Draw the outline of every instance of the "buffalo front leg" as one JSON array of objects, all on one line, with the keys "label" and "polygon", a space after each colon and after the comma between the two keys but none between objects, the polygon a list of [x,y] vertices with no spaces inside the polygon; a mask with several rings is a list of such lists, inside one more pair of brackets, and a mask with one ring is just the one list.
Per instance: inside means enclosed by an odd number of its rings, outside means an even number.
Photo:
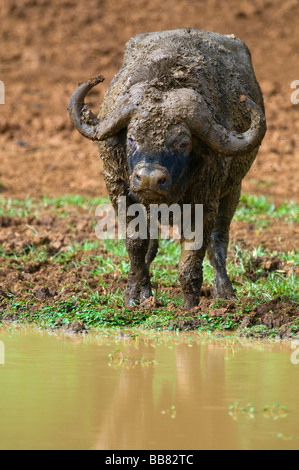
[{"label": "buffalo front leg", "polygon": [[205,201],[203,213],[203,218],[197,216],[196,211],[191,219],[184,220],[184,227],[183,234],[181,241],[181,255],[179,269],[179,280],[181,284],[184,301],[184,307],[188,310],[198,305],[199,301],[199,297],[203,279],[203,261],[215,221],[218,208],[218,200],[215,196],[214,200]]},{"label": "buffalo front leg", "polygon": [[146,257],[149,247],[149,239],[134,239],[126,238],[125,243],[130,259],[130,271],[128,277],[128,283],[125,298],[125,305],[128,307],[138,304],[152,295],[149,272],[149,265],[146,261]]}]

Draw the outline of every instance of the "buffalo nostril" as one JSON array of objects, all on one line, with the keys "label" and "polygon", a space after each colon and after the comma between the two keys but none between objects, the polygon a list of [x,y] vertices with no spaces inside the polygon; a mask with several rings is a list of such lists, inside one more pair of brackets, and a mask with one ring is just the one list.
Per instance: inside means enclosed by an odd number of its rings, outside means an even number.
[{"label": "buffalo nostril", "polygon": [[132,177],[132,188],[137,191],[146,191],[155,193],[165,193],[169,191],[170,187],[170,176],[167,171],[163,167],[162,169],[148,166],[143,166],[140,168],[134,170]]}]

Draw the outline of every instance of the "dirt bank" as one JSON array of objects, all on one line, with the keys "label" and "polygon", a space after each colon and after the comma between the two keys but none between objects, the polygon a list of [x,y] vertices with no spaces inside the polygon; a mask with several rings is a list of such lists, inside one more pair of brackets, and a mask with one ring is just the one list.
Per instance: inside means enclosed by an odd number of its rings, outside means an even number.
[{"label": "dirt bank", "polygon": [[[205,280],[198,306],[187,313],[181,306],[181,291],[177,276],[176,255],[172,258],[165,276],[165,262],[163,257],[153,264],[153,285],[155,296],[130,309],[125,309],[123,299],[127,282],[128,260],[124,251],[120,254],[118,244],[107,246],[104,242],[96,241],[94,234],[93,217],[84,211],[68,208],[69,212],[57,214],[52,210],[33,216],[20,217],[0,216],[0,236],[1,258],[0,281],[0,317],[2,321],[34,322],[40,325],[53,328],[62,328],[69,332],[86,332],[91,327],[131,327],[215,331],[236,331],[241,335],[259,337],[271,336],[278,337],[295,337],[299,331],[299,305],[292,290],[278,293],[280,283],[291,283],[299,274],[298,267],[291,258],[284,258],[278,255],[272,255],[272,237],[265,238],[262,232],[255,231],[253,236],[245,242],[238,234],[249,231],[247,222],[238,222],[238,231],[233,230],[235,243],[249,256],[241,259],[233,244],[229,252],[229,270],[240,268],[233,277],[234,288],[241,293],[237,302],[214,300],[211,293],[213,279],[204,271]],[[245,284],[264,287],[255,295],[245,295],[241,288]],[[254,248],[262,239],[264,255],[255,254]],[[273,222],[270,231],[279,230],[279,222]],[[286,239],[286,245],[281,244],[282,249],[287,249],[290,240]],[[270,301],[267,288],[273,297]]]}]

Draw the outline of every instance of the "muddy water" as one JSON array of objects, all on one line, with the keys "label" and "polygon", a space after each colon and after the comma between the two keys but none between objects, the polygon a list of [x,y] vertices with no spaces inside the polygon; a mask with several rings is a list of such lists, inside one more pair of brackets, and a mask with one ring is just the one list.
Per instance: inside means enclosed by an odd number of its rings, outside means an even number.
[{"label": "muddy water", "polygon": [[214,338],[192,334],[154,334],[132,337],[116,337],[117,333],[101,335],[90,334],[84,337],[56,334],[31,329],[1,328],[0,335],[0,449],[148,449],[153,450],[170,449],[181,450],[206,449],[299,449],[299,366],[296,351],[284,342],[253,342],[229,338]]}]

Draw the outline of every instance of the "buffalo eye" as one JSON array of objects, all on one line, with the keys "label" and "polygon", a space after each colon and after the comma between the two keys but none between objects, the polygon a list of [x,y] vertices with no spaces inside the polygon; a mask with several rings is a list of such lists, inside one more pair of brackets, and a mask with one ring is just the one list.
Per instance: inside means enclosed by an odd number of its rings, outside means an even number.
[{"label": "buffalo eye", "polygon": [[184,138],[183,140],[181,139],[176,139],[175,142],[172,143],[171,147],[172,151],[177,152],[185,156],[187,156],[190,154],[192,145],[191,140],[188,138]]},{"label": "buffalo eye", "polygon": [[180,150],[184,150],[183,151],[187,149],[188,145],[188,142],[180,142],[182,143],[178,144],[176,148]]}]

